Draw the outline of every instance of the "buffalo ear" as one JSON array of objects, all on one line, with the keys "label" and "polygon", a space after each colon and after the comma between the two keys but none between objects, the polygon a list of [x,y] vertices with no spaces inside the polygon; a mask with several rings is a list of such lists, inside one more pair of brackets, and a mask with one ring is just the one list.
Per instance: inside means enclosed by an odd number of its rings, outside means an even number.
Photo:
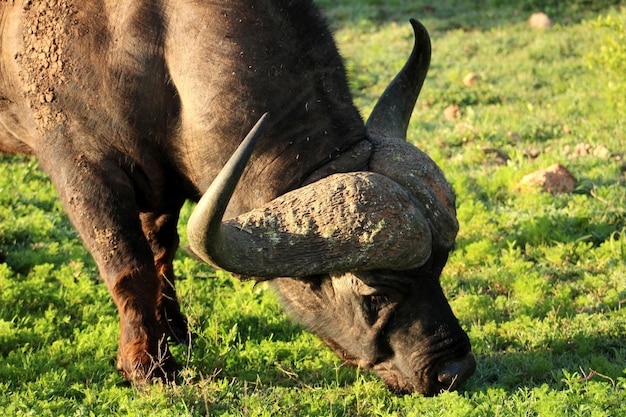
[{"label": "buffalo ear", "polygon": [[270,286],[275,289],[282,304],[291,316],[310,330],[315,331],[325,326],[327,322],[326,315],[331,312],[330,307],[337,304],[335,301],[335,294],[328,275],[315,275],[315,276],[300,278],[278,278],[267,281]]},{"label": "buffalo ear", "polygon": [[410,118],[428,71],[431,55],[431,46],[430,37],[425,27],[418,20],[412,19],[410,21],[414,29],[415,41],[412,52],[407,62],[383,93],[371,113],[366,124],[366,129],[369,136],[405,139]]}]

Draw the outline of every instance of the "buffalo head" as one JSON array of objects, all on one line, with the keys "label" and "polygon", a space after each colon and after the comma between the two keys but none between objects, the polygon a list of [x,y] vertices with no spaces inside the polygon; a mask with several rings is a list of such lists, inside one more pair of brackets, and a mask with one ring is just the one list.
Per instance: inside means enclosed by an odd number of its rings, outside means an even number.
[{"label": "buffalo head", "polygon": [[203,196],[190,218],[188,231],[191,249],[203,259],[215,266],[243,276],[270,280],[291,312],[329,345],[341,357],[349,363],[375,370],[392,390],[401,393],[418,392],[429,395],[456,388],[474,372],[475,364],[468,337],[458,324],[441,289],[439,278],[458,231],[454,193],[441,171],[428,156],[405,140],[407,125],[430,63],[430,40],[425,28],[412,19],[416,37],[415,47],[407,63],[380,98],[366,124],[367,139],[373,148],[368,170],[330,175],[281,196],[260,207],[228,220],[222,219],[230,198],[244,169],[267,116],[260,120]]}]

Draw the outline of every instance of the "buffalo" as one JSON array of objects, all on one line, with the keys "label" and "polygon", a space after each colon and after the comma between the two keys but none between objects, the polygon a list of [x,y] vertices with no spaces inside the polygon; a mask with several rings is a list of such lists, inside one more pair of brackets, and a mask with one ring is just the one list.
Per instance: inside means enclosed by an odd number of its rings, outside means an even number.
[{"label": "buffalo", "polygon": [[117,368],[132,382],[174,378],[179,368],[167,344],[187,339],[188,327],[176,297],[172,262],[179,245],[177,222],[185,200],[199,201],[187,225],[191,250],[206,262],[242,278],[268,281],[292,315],[326,342],[345,362],[375,371],[394,392],[432,394],[458,388],[474,371],[475,361],[467,334],[461,330],[438,281],[458,231],[453,190],[434,161],[406,140],[407,126],[430,64],[430,38],[423,25],[412,19],[416,44],[405,66],[387,87],[365,124],[352,100],[343,63],[324,18],[311,0],[155,1],[18,0],[0,2],[0,151],[34,155],[51,179],[73,223],[95,261],[121,316]]}]

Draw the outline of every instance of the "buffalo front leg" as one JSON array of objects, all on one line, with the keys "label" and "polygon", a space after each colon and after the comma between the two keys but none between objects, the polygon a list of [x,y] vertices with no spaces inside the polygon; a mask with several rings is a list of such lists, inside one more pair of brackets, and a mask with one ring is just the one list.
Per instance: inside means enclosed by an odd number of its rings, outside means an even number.
[{"label": "buffalo front leg", "polygon": [[156,272],[160,282],[161,291],[157,300],[157,307],[158,319],[163,329],[178,343],[183,343],[189,341],[189,335],[186,317],[182,315],[175,288],[175,276],[172,262],[179,245],[179,238],[177,230],[178,214],[183,201],[177,205],[168,214],[142,213],[140,217],[144,233],[149,243],[153,253]]},{"label": "buffalo front leg", "polygon": [[159,300],[161,296],[161,283],[155,267],[153,252],[144,234],[139,216],[134,189],[126,173],[116,163],[104,160],[92,161],[80,155],[65,161],[57,156],[55,169],[46,166],[71,219],[98,265],[99,270],[116,305],[120,316],[120,329],[118,367],[126,378],[134,382],[142,382],[155,377],[170,380],[174,377],[178,367],[169,351],[164,330],[158,319]]}]

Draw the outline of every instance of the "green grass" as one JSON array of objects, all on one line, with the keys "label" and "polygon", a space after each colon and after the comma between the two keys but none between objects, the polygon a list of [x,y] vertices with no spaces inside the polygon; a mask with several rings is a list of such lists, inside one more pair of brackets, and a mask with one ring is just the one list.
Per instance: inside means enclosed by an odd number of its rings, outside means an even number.
[{"label": "green grass", "polygon": [[[367,117],[379,93],[405,60],[412,41],[408,17],[418,17],[428,26],[433,38],[432,67],[409,129],[409,139],[437,160],[458,193],[458,214],[461,226],[456,248],[441,279],[453,308],[470,337],[479,363],[475,374],[459,391],[434,398],[393,396],[373,374],[344,366],[318,339],[290,321],[266,286],[239,282],[180,253],[175,262],[183,308],[197,337],[190,347],[175,347],[175,356],[185,364],[184,383],[172,387],[156,385],[143,392],[128,386],[114,370],[118,328],[117,314],[93,262],[68,221],[46,176],[31,158],[0,156],[0,295],[0,415],[66,416],[113,415],[152,416],[202,415],[431,416],[626,416],[626,311],[626,181],[625,172],[626,12],[619,1],[548,2],[487,0],[476,2],[442,0],[432,9],[419,2],[389,1],[321,1],[346,61],[357,105]],[[567,167],[579,181],[574,192],[563,195],[519,192],[518,185],[523,175],[557,162]],[[528,15],[543,8],[557,23],[549,30],[529,30]],[[450,103],[460,106],[460,118],[450,121],[442,113]],[[461,78],[470,71],[481,76],[476,85],[465,88]],[[185,206],[180,226],[182,237],[191,206]]]}]

